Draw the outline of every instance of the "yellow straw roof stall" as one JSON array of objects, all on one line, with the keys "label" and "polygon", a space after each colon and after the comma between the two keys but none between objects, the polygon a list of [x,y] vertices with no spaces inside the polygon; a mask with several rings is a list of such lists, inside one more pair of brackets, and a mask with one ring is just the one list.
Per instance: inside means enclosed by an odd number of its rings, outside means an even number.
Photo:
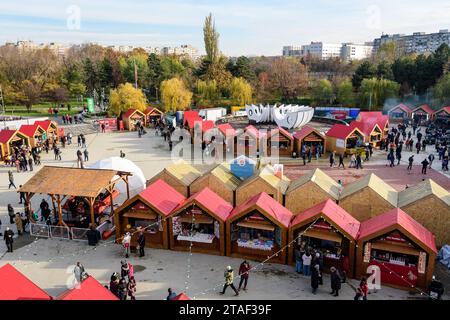
[{"label": "yellow straw roof stall", "polygon": [[435,234],[436,238],[436,243],[438,247],[450,243],[450,193],[431,179],[422,182],[405,190],[400,192],[398,198],[398,207],[402,209],[429,230]]},{"label": "yellow straw roof stall", "polygon": [[369,174],[358,180],[345,186],[339,198],[339,202],[340,206],[353,215],[358,221],[364,221],[397,207],[398,199],[398,192],[391,186],[374,174]]}]

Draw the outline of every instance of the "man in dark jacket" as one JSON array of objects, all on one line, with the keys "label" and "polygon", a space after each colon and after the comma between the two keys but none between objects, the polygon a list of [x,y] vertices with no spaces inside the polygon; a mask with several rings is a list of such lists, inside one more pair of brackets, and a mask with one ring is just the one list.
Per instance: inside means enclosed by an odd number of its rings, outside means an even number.
[{"label": "man in dark jacket", "polygon": [[320,268],[319,264],[315,264],[312,269],[311,277],[311,281],[312,293],[315,295],[319,286],[321,278],[321,275]]},{"label": "man in dark jacket", "polygon": [[143,231],[141,231],[137,240],[137,241],[139,248],[139,257],[144,257],[145,255],[145,243],[146,239]]},{"label": "man in dark jacket", "polygon": [[342,280],[340,275],[335,267],[331,267],[330,269],[331,273],[330,278],[331,276],[331,287],[332,291],[329,293],[336,297],[339,295],[339,291],[341,288],[341,284]]},{"label": "man in dark jacket", "polygon": [[96,246],[100,240],[101,239],[101,235],[99,231],[92,225],[90,226],[90,230],[87,231],[86,235],[88,239],[88,242],[89,246]]},{"label": "man in dark jacket", "polygon": [[250,264],[245,260],[244,260],[240,266],[239,270],[239,274],[241,278],[238,289],[239,292],[243,283],[244,283],[244,287],[243,289],[244,291],[248,290],[246,289],[248,281],[249,276],[249,272],[251,268]]},{"label": "man in dark jacket", "polygon": [[4,234],[4,238],[7,248],[8,252],[13,252],[13,239],[14,233],[8,226]]},{"label": "man in dark jacket", "polygon": [[430,163],[426,160],[428,159],[424,159],[421,163],[422,163],[422,174],[427,174],[427,168],[429,164]]}]

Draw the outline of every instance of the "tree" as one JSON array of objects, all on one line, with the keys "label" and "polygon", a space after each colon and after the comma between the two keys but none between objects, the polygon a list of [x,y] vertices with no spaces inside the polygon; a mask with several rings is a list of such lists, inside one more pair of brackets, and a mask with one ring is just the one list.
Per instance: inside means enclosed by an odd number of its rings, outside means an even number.
[{"label": "tree", "polygon": [[246,105],[244,104],[249,104],[252,102],[253,90],[250,84],[243,78],[233,78],[233,79],[230,86],[230,95],[232,100],[234,104],[241,106]]},{"label": "tree", "polygon": [[147,106],[147,101],[144,94],[141,89],[136,89],[133,85],[129,83],[125,83],[118,86],[118,88],[111,90],[109,99],[110,105],[109,112],[114,115],[119,116],[121,112],[126,111],[131,108],[137,109],[141,111],[145,110]]},{"label": "tree", "polygon": [[269,77],[272,89],[275,92],[281,96],[283,100],[287,101],[292,100],[297,98],[299,94],[305,91],[308,85],[308,76],[305,65],[300,64],[298,60],[282,58],[277,58],[272,64],[269,73]]},{"label": "tree", "polygon": [[219,99],[220,93],[220,92],[217,86],[217,82],[215,80],[209,81],[207,81],[197,80],[196,86],[196,90],[197,94],[198,104],[202,105],[203,104],[207,104],[210,102],[214,103],[215,102]]},{"label": "tree", "polygon": [[230,71],[233,76],[239,78],[239,77],[243,78],[248,81],[252,81],[255,80],[256,76],[254,71],[252,70],[250,61],[247,57],[243,56],[242,56],[237,59],[235,63],[234,63],[230,60],[229,64],[227,65],[227,69]]},{"label": "tree", "polygon": [[392,69],[392,64],[390,64],[386,61],[382,61],[377,65],[376,72],[377,78],[382,79],[394,80],[394,77]]},{"label": "tree", "polygon": [[376,76],[376,70],[374,66],[371,62],[367,61],[364,61],[356,70],[352,78],[352,83],[354,87],[358,89],[361,85],[362,81],[365,79],[369,79],[375,76]]},{"label": "tree", "polygon": [[437,83],[433,90],[434,96],[438,103],[442,105],[442,106],[449,105],[450,105],[450,73],[449,73],[445,75],[437,82]]},{"label": "tree", "polygon": [[332,103],[333,97],[334,97],[332,84],[329,80],[325,79],[320,79],[322,80],[315,81],[312,86],[311,91],[311,96],[315,104],[319,105],[320,104]]},{"label": "tree", "polygon": [[99,75],[101,87],[106,88],[110,88],[114,86],[114,82],[113,67],[111,61],[107,58],[105,57],[102,61],[100,65]]},{"label": "tree", "polygon": [[360,89],[360,97],[361,103],[369,106],[369,110],[378,110],[382,109],[386,100],[390,98],[394,98],[398,96],[400,85],[394,81],[383,79],[372,78],[370,79],[363,79]]},{"label": "tree", "polygon": [[350,80],[345,80],[338,84],[337,89],[337,99],[339,103],[342,107],[350,107],[354,106],[355,100],[355,98],[352,84]]},{"label": "tree", "polygon": [[191,104],[193,94],[186,88],[182,80],[178,78],[174,78],[172,79],[163,81],[161,85],[161,98],[165,111],[167,112],[187,109]]},{"label": "tree", "polygon": [[219,35],[215,28],[215,23],[211,12],[205,19],[204,28],[203,28],[205,48],[206,54],[207,59],[212,63],[216,62],[219,56],[219,49],[218,45]]},{"label": "tree", "polygon": [[403,57],[395,60],[392,66],[392,70],[393,76],[395,81],[401,85],[400,94],[403,96],[409,94],[413,89],[416,82],[416,66],[414,58],[410,56],[406,57]]}]

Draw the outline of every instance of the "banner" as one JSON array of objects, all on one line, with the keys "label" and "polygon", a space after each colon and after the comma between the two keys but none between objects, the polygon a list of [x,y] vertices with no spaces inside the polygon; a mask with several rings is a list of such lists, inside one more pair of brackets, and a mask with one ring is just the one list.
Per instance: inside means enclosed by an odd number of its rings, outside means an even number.
[{"label": "banner", "polygon": [[108,130],[114,131],[117,130],[117,119],[115,118],[109,118],[105,119],[99,120],[100,129],[103,123],[105,126],[105,131]]},{"label": "banner", "polygon": [[366,244],[364,248],[364,260],[362,260],[366,263],[369,263],[370,262],[371,252],[371,243],[370,242],[366,243]]},{"label": "banner", "polygon": [[425,252],[421,252],[419,253],[418,266],[418,273],[423,274],[425,274],[426,270],[426,254]]},{"label": "banner", "polygon": [[87,98],[87,103],[88,111],[89,113],[93,113],[95,112],[94,105],[94,99],[92,98]]}]

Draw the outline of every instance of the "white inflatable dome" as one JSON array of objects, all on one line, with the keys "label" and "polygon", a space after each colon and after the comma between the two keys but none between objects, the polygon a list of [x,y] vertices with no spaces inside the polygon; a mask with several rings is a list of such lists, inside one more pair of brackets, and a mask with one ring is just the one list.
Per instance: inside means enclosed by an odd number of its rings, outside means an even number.
[{"label": "white inflatable dome", "polygon": [[[130,198],[137,194],[143,191],[146,187],[146,180],[144,175],[141,169],[135,164],[131,161],[123,158],[117,157],[111,157],[99,161],[88,167],[94,169],[110,169],[118,171],[123,171],[132,173],[132,176],[129,177],[129,182]],[[122,194],[126,194],[126,187],[125,182],[121,181],[116,184],[115,188]],[[119,178],[116,175],[114,178],[115,179]]]}]

